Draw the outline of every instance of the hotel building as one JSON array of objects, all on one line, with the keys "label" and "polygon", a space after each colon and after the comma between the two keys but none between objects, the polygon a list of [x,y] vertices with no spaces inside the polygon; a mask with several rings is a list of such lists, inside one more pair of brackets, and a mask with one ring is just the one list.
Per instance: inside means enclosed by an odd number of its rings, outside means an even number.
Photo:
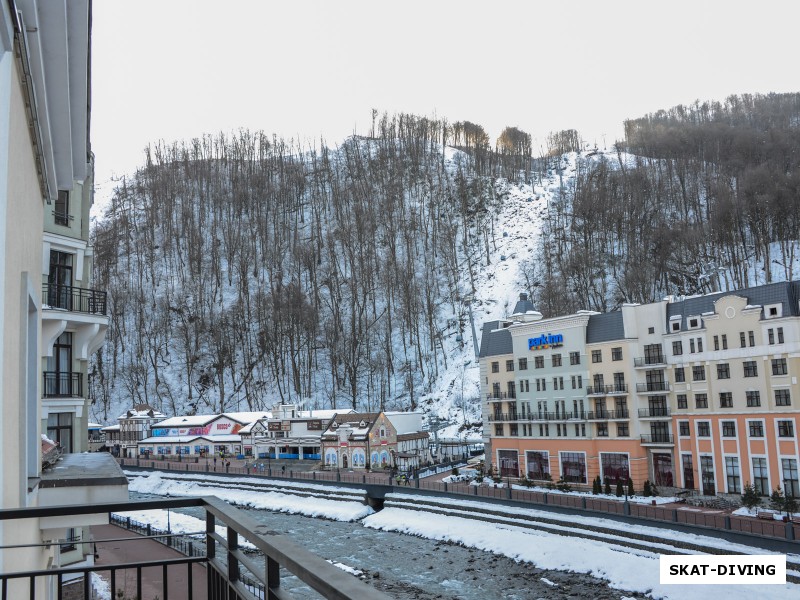
[{"label": "hotel building", "polygon": [[611,313],[582,312],[543,320],[523,295],[510,319],[484,324],[480,361],[487,460],[504,476],[559,480],[589,485],[596,476],[613,481],[631,478],[638,491],[647,479],[660,487],[694,489],[705,495],[739,494],[749,481],[765,496],[778,486],[793,496],[800,496],[798,477],[798,375],[800,371],[800,282],[787,282],[687,298],[668,297],[658,303],[626,305]]}]

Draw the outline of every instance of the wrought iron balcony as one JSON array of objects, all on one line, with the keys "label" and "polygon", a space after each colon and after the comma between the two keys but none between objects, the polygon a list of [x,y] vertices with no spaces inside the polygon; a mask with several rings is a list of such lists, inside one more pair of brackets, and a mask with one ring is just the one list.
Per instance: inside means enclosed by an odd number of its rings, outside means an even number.
[{"label": "wrought iron balcony", "polygon": [[619,409],[617,410],[612,410],[590,411],[586,414],[586,418],[589,420],[601,421],[610,420],[629,419],[629,411],[626,409]]},{"label": "wrought iron balcony", "polygon": [[603,395],[609,395],[628,394],[628,385],[623,383],[621,384],[616,384],[592,386],[587,386],[586,391],[587,395],[592,395],[596,396]]},{"label": "wrought iron balcony", "polygon": [[68,311],[107,316],[107,293],[103,291],[93,290],[58,284],[44,284],[42,303],[52,308],[63,309]]},{"label": "wrought iron balcony", "polygon": [[638,413],[640,418],[667,418],[671,416],[671,412],[669,407],[650,407],[646,408],[639,408]]},{"label": "wrought iron balcony", "polygon": [[[162,573],[160,598],[173,598],[176,582],[189,571],[190,576],[179,590],[181,597],[226,600],[289,599],[293,597],[281,588],[281,568],[286,569],[322,597],[338,599],[388,600],[388,596],[301,547],[287,536],[273,533],[264,525],[245,513],[214,497],[192,498],[0,510],[0,525],[29,522],[31,528],[42,519],[63,519],[76,515],[98,515],[107,517],[110,512],[197,507],[205,512],[205,531],[195,532],[202,537],[188,544],[189,554],[161,560],[144,559],[110,564],[5,572],[0,572],[0,599],[5,600],[20,598],[33,598],[41,586],[50,586],[51,597],[62,597],[66,576],[82,576],[85,584],[93,573],[102,574],[110,578],[112,591],[116,581],[124,581],[126,568],[136,573],[136,590],[128,590],[128,597],[142,598],[142,573],[144,569],[158,568]],[[190,572],[193,564],[203,564],[208,569],[204,589],[195,590]],[[181,546],[182,535],[150,536],[156,538],[168,538],[168,545]],[[256,547],[256,552],[243,551],[240,539],[245,539]],[[216,526],[224,526],[227,535],[217,534]],[[89,586],[84,586],[83,597],[89,598]],[[114,543],[125,543],[126,539],[114,539]]]},{"label": "wrought iron balcony", "polygon": [[67,372],[43,371],[43,397],[83,397],[83,378],[82,373],[76,372]]},{"label": "wrought iron balcony", "polygon": [[674,440],[672,434],[660,433],[650,434],[645,434],[641,435],[641,444],[646,445],[674,445]]},{"label": "wrought iron balcony", "polygon": [[516,392],[501,392],[497,393],[491,393],[487,394],[487,401],[497,401],[511,399],[516,399]]},{"label": "wrought iron balcony", "polygon": [[652,367],[657,366],[666,365],[666,359],[664,355],[656,355],[654,356],[650,356],[640,357],[634,358],[634,363],[635,367]]},{"label": "wrought iron balcony", "polygon": [[637,393],[659,393],[671,391],[670,390],[669,382],[665,381],[656,381],[654,382],[640,383],[636,383]]}]

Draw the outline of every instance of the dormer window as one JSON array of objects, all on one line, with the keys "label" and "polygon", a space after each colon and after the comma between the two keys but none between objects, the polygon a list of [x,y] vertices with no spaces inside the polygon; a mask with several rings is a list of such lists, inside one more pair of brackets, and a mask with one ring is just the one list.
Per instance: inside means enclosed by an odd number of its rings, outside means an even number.
[{"label": "dormer window", "polygon": [[675,332],[680,331],[680,322],[678,321],[674,321],[673,323],[672,321],[671,328],[674,333]]},{"label": "dormer window", "polygon": [[696,317],[692,317],[688,319],[688,328],[691,329],[697,329],[701,327],[701,322],[700,318]]},{"label": "dormer window", "polygon": [[366,427],[366,422],[363,420],[361,420],[359,424],[359,428],[363,428],[362,429]]},{"label": "dormer window", "polygon": [[338,428],[338,423],[334,421],[331,426],[332,429],[334,429]]},{"label": "dormer window", "polygon": [[772,305],[766,305],[764,308],[764,312],[765,318],[769,319],[780,318],[782,315],[782,304],[774,304]]},{"label": "dormer window", "polygon": [[382,427],[381,426],[379,434],[381,438],[386,437],[386,432],[385,427]]}]

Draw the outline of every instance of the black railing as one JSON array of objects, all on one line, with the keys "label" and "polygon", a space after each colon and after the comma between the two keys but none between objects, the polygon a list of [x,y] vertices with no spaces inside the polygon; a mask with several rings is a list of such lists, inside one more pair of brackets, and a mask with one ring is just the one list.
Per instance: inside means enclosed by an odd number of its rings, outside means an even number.
[{"label": "black railing", "polygon": [[[40,586],[54,586],[49,592],[61,598],[65,575],[82,575],[85,583],[93,572],[108,575],[113,591],[118,577],[123,579],[128,568],[136,573],[136,590],[128,593],[135,597],[142,598],[142,570],[155,567],[162,569],[160,598],[170,598],[170,586],[175,587],[176,575],[189,571],[181,590],[189,600],[200,597],[217,600],[291,599],[291,595],[281,588],[280,569],[285,569],[323,597],[341,600],[357,599],[372,600],[388,600],[388,596],[346,573],[298,545],[288,537],[270,532],[264,525],[245,513],[214,497],[156,500],[76,506],[62,506],[0,510],[0,524],[29,519],[33,524],[46,517],[59,517],[141,510],[198,507],[205,510],[205,531],[200,533],[202,542],[192,546],[186,554],[173,559],[128,561],[121,563],[0,573],[0,600],[34,597]],[[205,564],[207,568],[206,589],[195,592],[192,582],[192,564]],[[257,547],[255,552],[244,552],[239,542],[242,537]],[[216,533],[217,524],[226,527],[226,536]],[[112,541],[123,543],[131,539],[121,538]],[[88,586],[84,586],[84,597],[88,597]]]},{"label": "black railing", "polygon": [[499,392],[497,393],[491,393],[487,394],[487,400],[490,401],[494,400],[511,399],[516,399],[516,392]]},{"label": "black railing", "polygon": [[638,412],[640,417],[653,417],[657,418],[662,417],[669,417],[671,414],[669,407],[651,407],[647,408],[640,408]]},{"label": "black railing", "polygon": [[624,394],[628,393],[628,384],[611,384],[609,385],[587,386],[586,391],[587,395],[605,395]]},{"label": "black railing", "polygon": [[82,374],[77,372],[63,372],[45,371],[43,374],[43,397],[83,397]]},{"label": "black railing", "polygon": [[634,363],[636,367],[640,367],[666,364],[665,356],[661,355],[652,356],[640,357],[634,358]]},{"label": "black railing", "polygon": [[641,435],[641,444],[673,444],[673,435],[664,433],[658,433],[654,434],[645,434]]},{"label": "black railing", "polygon": [[663,381],[655,381],[657,382],[637,383],[636,386],[638,393],[659,392],[666,392],[670,390],[669,382]]},{"label": "black railing", "polygon": [[51,308],[56,308],[71,311],[105,316],[107,312],[107,292],[56,284],[43,284],[43,303]]},{"label": "black railing", "polygon": [[589,411],[586,415],[588,420],[604,420],[627,419],[629,418],[629,411],[626,409],[620,409],[616,410]]}]

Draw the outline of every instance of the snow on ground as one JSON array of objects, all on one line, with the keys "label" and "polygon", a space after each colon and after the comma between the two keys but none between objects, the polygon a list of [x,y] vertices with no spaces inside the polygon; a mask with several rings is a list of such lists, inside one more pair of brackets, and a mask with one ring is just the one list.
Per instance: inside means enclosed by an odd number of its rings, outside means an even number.
[{"label": "snow on ground", "polygon": [[437,540],[452,542],[506,556],[518,561],[530,562],[543,569],[586,573],[609,581],[612,588],[640,592],[665,600],[707,600],[710,594],[723,595],[729,600],[763,598],[772,600],[795,599],[800,595],[800,586],[793,584],[767,586],[745,585],[660,585],[659,555],[654,553],[640,553],[635,550],[616,548],[608,544],[577,538],[557,536],[550,533],[479,522],[471,519],[437,516],[434,520],[424,513],[405,509],[387,508],[366,518],[363,522],[365,526],[387,531],[395,531]]},{"label": "snow on ground", "polygon": [[[301,514],[312,517],[318,517],[341,521],[356,521],[372,513],[374,510],[358,501],[341,501],[315,497],[301,497],[288,493],[271,491],[238,489],[231,487],[232,481],[222,477],[204,476],[204,482],[191,481],[191,476],[176,474],[170,474],[168,479],[157,472],[146,476],[137,477],[129,482],[129,490],[145,494],[168,495],[179,497],[215,496],[224,500],[230,504],[293,514]],[[237,485],[252,483],[274,483],[279,486],[279,482],[258,478],[242,478],[235,481]],[[308,485],[307,489],[332,491],[336,488],[324,488],[320,486]],[[338,488],[342,491],[353,493],[352,489]],[[135,473],[125,473],[129,476]]]}]

